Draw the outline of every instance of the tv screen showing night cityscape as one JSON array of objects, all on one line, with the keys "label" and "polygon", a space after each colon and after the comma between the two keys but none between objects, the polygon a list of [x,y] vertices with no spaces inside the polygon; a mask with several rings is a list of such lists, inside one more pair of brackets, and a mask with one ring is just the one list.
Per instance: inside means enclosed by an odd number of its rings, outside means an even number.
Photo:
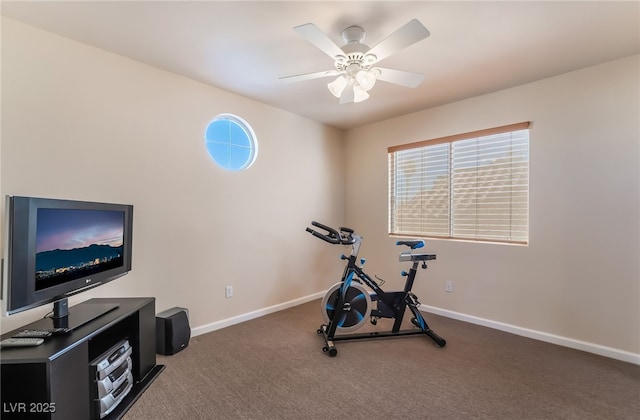
[{"label": "tv screen showing night cityscape", "polygon": [[123,245],[124,233],[124,211],[105,210],[63,209],[41,208],[37,210],[35,272],[35,289],[40,290],[105,271],[122,267],[124,263]]},{"label": "tv screen showing night cityscape", "polygon": [[3,285],[3,297],[6,313],[11,314],[63,299],[69,296],[116,279],[128,273],[131,269],[133,205],[30,197],[9,196],[7,200],[7,236],[5,252],[6,280]]}]

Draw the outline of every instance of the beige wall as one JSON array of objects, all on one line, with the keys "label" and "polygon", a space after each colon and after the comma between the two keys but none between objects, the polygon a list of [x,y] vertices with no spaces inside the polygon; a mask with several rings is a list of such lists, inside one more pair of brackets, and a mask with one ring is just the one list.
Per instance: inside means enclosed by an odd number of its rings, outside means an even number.
[{"label": "beige wall", "polygon": [[[360,254],[368,258],[369,270],[387,278],[387,285],[398,286],[401,267],[397,261],[398,249],[387,233],[387,146],[440,137],[530,120],[530,246],[518,246],[438,240],[427,241],[427,249],[436,252],[437,259],[428,270],[419,272],[415,290],[422,303],[448,311],[607,347],[638,355],[640,351],[640,250],[639,199],[640,187],[639,158],[640,150],[639,57],[634,56],[507,90],[427,110],[352,130],[347,133],[346,222],[366,237]],[[454,281],[454,293],[444,292],[445,281]]]},{"label": "beige wall", "polygon": [[[321,262],[334,258],[329,249],[303,231],[313,217],[337,224],[343,220],[343,144],[340,132],[296,115],[94,48],[3,18],[2,23],[2,196],[9,194],[130,203],[134,204],[134,233],[133,272],[112,283],[74,297],[72,303],[96,296],[156,296],[158,310],[176,306],[189,307],[192,328],[308,296],[326,289],[333,280]],[[254,165],[243,173],[229,173],[217,168],[206,152],[203,136],[207,124],[218,113],[235,113],[251,124],[259,140],[259,154]],[[3,331],[18,327],[52,309],[48,307],[2,318]],[[234,285],[234,298],[224,299],[224,289],[226,285]]]}]

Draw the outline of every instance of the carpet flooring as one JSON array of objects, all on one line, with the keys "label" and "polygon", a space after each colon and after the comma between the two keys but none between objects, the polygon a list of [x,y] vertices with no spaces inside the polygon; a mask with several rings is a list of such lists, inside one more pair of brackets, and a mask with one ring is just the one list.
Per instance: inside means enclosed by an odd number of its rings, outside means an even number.
[{"label": "carpet flooring", "polygon": [[[319,301],[314,301],[193,338],[186,349],[172,356],[158,356],[158,363],[166,365],[166,369],[125,415],[124,420],[161,419],[284,419],[560,419],[567,420],[640,419],[640,366],[611,359],[431,314],[424,315],[432,329],[447,340],[447,346],[439,349],[427,336],[416,336],[342,342],[337,342],[338,356],[330,357],[322,351],[323,339],[315,333],[322,321]],[[389,320],[381,320],[376,327],[368,325],[357,331],[390,329]]]}]

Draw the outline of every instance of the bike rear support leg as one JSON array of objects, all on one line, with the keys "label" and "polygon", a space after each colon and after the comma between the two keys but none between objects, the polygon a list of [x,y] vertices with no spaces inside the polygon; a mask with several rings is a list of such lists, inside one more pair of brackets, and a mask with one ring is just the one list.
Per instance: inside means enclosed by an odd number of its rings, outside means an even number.
[{"label": "bike rear support leg", "polygon": [[408,305],[414,316],[411,321],[415,326],[419,328],[428,336],[435,342],[438,347],[444,347],[446,344],[446,340],[441,337],[430,328],[419,309],[418,310],[417,304],[413,301],[413,297],[408,295],[407,298],[411,300]]}]

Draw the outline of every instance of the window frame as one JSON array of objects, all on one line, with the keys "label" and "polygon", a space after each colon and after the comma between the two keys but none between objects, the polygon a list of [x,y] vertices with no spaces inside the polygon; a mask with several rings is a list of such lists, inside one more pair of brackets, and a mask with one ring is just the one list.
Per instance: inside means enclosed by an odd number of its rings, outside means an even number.
[{"label": "window frame", "polygon": [[[388,232],[391,237],[419,237],[450,240],[454,240],[522,245],[529,245],[529,200],[530,184],[529,179],[530,161],[529,156],[531,123],[527,121],[514,124],[480,130],[438,138],[388,147]],[[454,226],[455,198],[453,190],[455,184],[453,164],[454,158],[451,151],[454,143],[514,132],[528,130],[526,144],[526,199],[526,220],[525,228],[526,236],[525,240],[515,239],[505,239],[492,237],[454,234]],[[395,183],[399,178],[397,165],[396,152],[412,150],[424,150],[428,147],[447,143],[449,147],[447,169],[447,180],[449,188],[447,199],[448,207],[444,206],[446,211],[448,219],[442,224],[448,223],[448,233],[443,235],[424,232],[417,232],[401,231],[395,227],[399,218],[395,215],[398,194]],[[422,208],[417,219],[424,220]],[[514,173],[509,173],[509,180],[514,180]],[[509,213],[510,227],[512,222],[513,213]],[[420,163],[423,164],[426,158],[420,158]],[[422,175],[426,172],[421,167]],[[475,224],[476,228],[481,225]]]},{"label": "window frame", "polygon": [[[254,131],[250,124],[239,116],[228,113],[223,113],[215,116],[206,126],[204,135],[205,143],[205,147],[210,157],[217,166],[227,171],[234,172],[241,172],[251,167],[256,161],[258,153],[258,142]],[[208,138],[208,131],[212,124],[223,121],[227,121],[232,124],[234,124],[246,135],[246,139],[249,144],[246,148],[237,144],[233,144],[231,137],[226,141]],[[241,166],[237,167],[230,165],[231,161],[231,157],[229,155],[229,163],[225,165],[221,163],[210,147],[210,144],[215,144],[228,145],[228,152],[231,153],[233,147],[244,149],[248,150],[248,157]]]}]

